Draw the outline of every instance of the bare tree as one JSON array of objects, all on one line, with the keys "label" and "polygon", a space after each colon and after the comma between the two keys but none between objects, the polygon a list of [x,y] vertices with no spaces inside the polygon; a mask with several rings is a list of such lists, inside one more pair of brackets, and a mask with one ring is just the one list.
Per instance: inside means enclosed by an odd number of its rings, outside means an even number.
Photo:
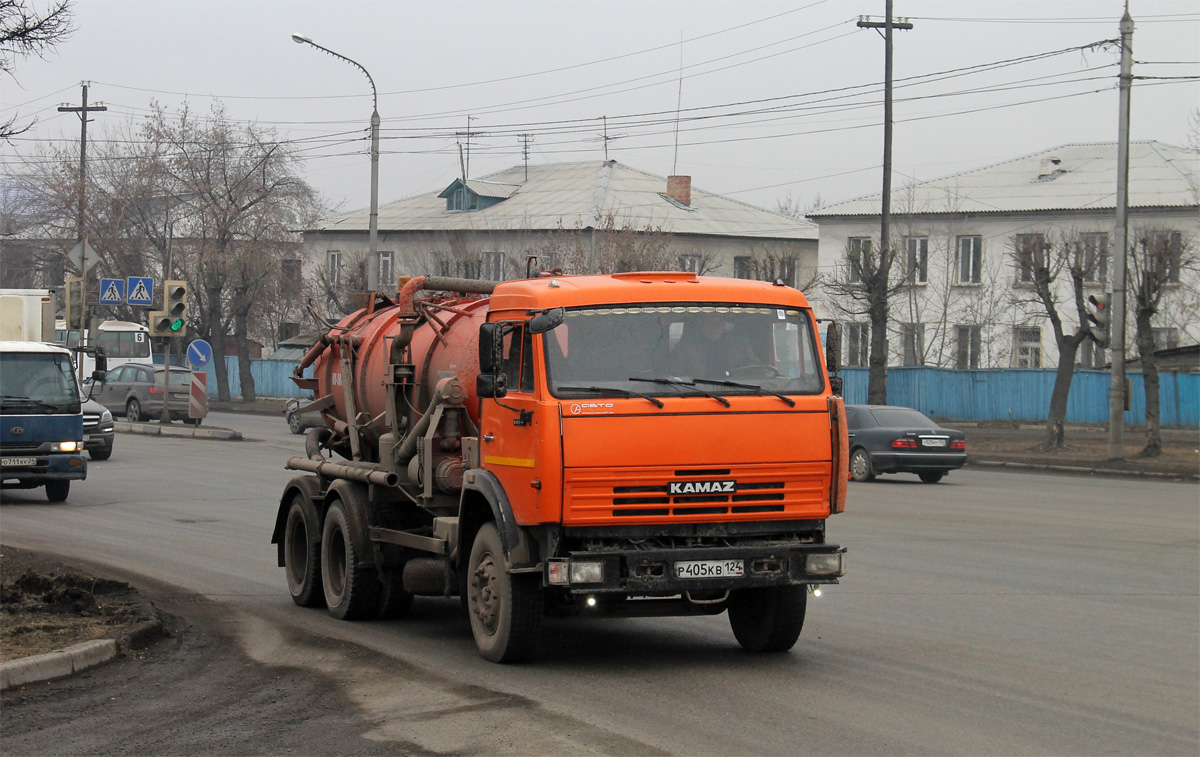
[{"label": "bare tree", "polygon": [[1145,396],[1146,432],[1146,444],[1138,457],[1157,457],[1162,452],[1158,365],[1154,321],[1163,305],[1164,293],[1173,286],[1182,288],[1189,277],[1181,276],[1182,271],[1197,269],[1199,260],[1192,240],[1187,238],[1182,232],[1153,229],[1141,229],[1136,232],[1129,257],[1130,294],[1135,327],[1135,337],[1142,368]]},{"label": "bare tree", "polygon": [[[1104,251],[1088,247],[1080,234],[1068,233],[1049,240],[1043,232],[1015,235],[1010,241],[1010,253],[1016,267],[1018,290],[1028,292],[1025,302],[1043,310],[1052,327],[1058,355],[1056,374],[1047,419],[1043,449],[1057,449],[1064,446],[1067,405],[1079,347],[1085,340],[1094,338],[1086,324],[1085,283],[1097,269]],[[1071,333],[1067,333],[1059,307],[1073,307],[1078,325]],[[1060,300],[1060,286],[1056,283],[1064,273],[1069,278],[1070,296],[1065,303]]]},{"label": "bare tree", "polygon": [[[43,55],[69,36],[72,30],[71,0],[56,0],[43,12],[35,11],[26,0],[0,0],[0,72],[13,77],[16,59],[36,55]],[[18,116],[14,115],[0,125],[0,139],[7,140],[28,130],[33,124],[17,125]]]}]

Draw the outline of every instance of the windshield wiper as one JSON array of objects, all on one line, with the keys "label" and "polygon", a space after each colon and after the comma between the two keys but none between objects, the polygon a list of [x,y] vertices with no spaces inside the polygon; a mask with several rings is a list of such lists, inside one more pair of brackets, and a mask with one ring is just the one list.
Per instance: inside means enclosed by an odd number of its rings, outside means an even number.
[{"label": "windshield wiper", "polygon": [[674,378],[652,378],[630,377],[626,380],[632,381],[688,387],[700,394],[714,399],[720,402],[726,407],[731,407],[731,403],[725,398],[716,394],[708,392],[695,386],[695,382]]},{"label": "windshield wiper", "polygon": [[636,397],[645,399],[651,402],[661,409],[665,406],[661,401],[654,397],[634,391],[617,388],[609,388],[593,386],[560,386],[556,388],[562,391],[588,391],[600,393],[606,393],[610,392],[625,396]]},{"label": "windshield wiper", "polygon": [[787,403],[791,407],[796,407],[796,402],[787,396],[765,388],[759,385],[719,380],[700,379],[692,379],[696,383],[708,384],[728,387],[733,388],[742,388],[751,389],[764,392],[780,399]]},{"label": "windshield wiper", "polygon": [[62,403],[52,403],[24,396],[8,395],[0,396],[0,402],[16,404],[26,404],[38,406],[44,409],[53,410],[58,408]]}]

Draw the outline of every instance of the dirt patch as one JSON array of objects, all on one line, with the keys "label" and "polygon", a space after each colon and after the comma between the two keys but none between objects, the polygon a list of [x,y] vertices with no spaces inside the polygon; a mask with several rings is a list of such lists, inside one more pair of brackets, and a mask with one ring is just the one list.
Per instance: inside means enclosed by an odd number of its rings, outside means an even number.
[{"label": "dirt patch", "polygon": [[[1046,436],[1043,428],[1034,426],[989,425],[980,423],[977,427],[957,426],[966,432],[969,458],[972,462],[989,461],[1088,468],[1107,471],[1193,478],[1200,472],[1200,433],[1195,429],[1164,429],[1162,434],[1163,450],[1160,456],[1149,458],[1136,457],[1145,444],[1144,429],[1139,427],[1127,428],[1124,438],[1126,457],[1117,461],[1108,459],[1108,437],[1106,429],[1099,427],[1068,427],[1065,437],[1066,447],[1048,451],[1040,448]],[[953,422],[944,422],[947,427],[956,427]]]},{"label": "dirt patch", "polygon": [[118,635],[129,627],[157,620],[154,608],[129,584],[91,575],[28,551],[2,546],[0,550],[0,662],[48,652],[85,641]]}]

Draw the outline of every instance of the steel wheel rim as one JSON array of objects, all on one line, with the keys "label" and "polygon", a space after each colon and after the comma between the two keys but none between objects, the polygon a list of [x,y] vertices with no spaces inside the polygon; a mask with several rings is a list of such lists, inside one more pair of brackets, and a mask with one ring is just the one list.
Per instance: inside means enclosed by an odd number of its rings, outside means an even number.
[{"label": "steel wheel rim", "polygon": [[854,476],[865,476],[868,472],[868,466],[865,454],[864,455],[860,450],[853,455],[851,462],[851,469]]},{"label": "steel wheel rim", "polygon": [[481,560],[472,573],[471,584],[472,611],[477,621],[487,634],[491,635],[495,633],[498,623],[502,600],[500,594],[498,568],[491,552],[481,555]]}]

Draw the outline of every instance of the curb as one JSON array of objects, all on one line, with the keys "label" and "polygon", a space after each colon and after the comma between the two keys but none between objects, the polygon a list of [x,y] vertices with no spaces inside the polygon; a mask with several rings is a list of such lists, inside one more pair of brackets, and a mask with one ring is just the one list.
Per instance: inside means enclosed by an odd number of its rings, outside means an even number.
[{"label": "curb", "polygon": [[1156,478],[1176,480],[1200,480],[1200,474],[1187,474],[1152,471],[1138,471],[1052,464],[1042,464],[1013,461],[989,460],[969,460],[967,465],[1030,470],[1041,470],[1055,472],[1136,478]]},{"label": "curb", "polygon": [[229,441],[243,441],[241,432],[230,429],[211,427],[204,428],[188,426],[160,425],[149,423],[139,423],[124,421],[118,421],[113,424],[116,431],[146,435],[166,436],[184,438],[211,439]]},{"label": "curb", "polygon": [[29,683],[38,682],[71,675],[111,660],[118,655],[118,645],[116,639],[99,639],[78,644],[56,651],[0,663],[0,690],[5,690]]}]

